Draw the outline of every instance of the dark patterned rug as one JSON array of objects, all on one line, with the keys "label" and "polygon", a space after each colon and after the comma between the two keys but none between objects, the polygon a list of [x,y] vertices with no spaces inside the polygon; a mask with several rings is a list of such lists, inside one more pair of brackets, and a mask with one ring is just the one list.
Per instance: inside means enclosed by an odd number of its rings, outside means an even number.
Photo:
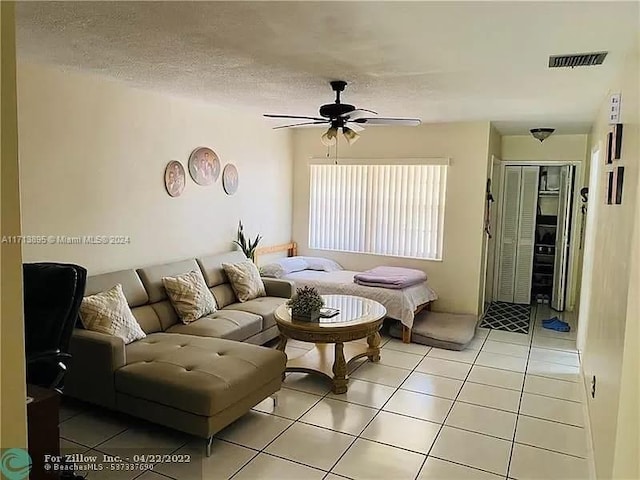
[{"label": "dark patterned rug", "polygon": [[531,320],[531,305],[517,304],[502,302],[492,302],[489,306],[482,318],[480,326],[486,328],[506,331],[518,333],[528,334]]}]

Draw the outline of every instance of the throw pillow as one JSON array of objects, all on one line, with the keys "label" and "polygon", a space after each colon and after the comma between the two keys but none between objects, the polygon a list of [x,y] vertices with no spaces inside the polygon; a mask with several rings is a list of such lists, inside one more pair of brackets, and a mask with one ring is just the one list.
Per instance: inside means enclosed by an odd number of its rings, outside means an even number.
[{"label": "throw pillow", "polygon": [[173,306],[184,324],[188,324],[204,316],[216,311],[216,302],[205,281],[201,273],[195,270],[188,273],[172,277],[163,277],[162,282]]},{"label": "throw pillow", "polygon": [[285,258],[279,259],[273,263],[264,266],[260,268],[260,274],[264,277],[281,278],[285,275],[296,272],[306,270],[308,266],[307,262],[301,257],[289,257]]},{"label": "throw pillow", "polygon": [[92,295],[83,298],[80,309],[80,319],[85,329],[122,338],[125,344],[144,338],[146,335],[133,315],[123,292],[121,284],[117,284],[109,290]]},{"label": "throw pillow", "polygon": [[231,264],[223,263],[222,266],[230,281],[232,287],[236,296],[241,303],[261,296],[266,296],[265,288],[259,272],[254,263],[250,261],[238,262],[240,263]]},{"label": "throw pillow", "polygon": [[307,264],[307,269],[320,271],[331,272],[336,271],[343,270],[342,266],[336,262],[332,260],[327,258],[317,257],[298,257],[304,260]]}]

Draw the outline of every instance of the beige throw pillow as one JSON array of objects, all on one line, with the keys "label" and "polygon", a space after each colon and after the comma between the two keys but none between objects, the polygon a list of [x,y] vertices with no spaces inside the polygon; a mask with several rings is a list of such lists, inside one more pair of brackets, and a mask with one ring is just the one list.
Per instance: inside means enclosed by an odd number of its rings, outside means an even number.
[{"label": "beige throw pillow", "polygon": [[123,292],[121,284],[117,284],[109,290],[85,297],[82,301],[80,309],[80,319],[85,329],[122,338],[125,344],[144,338],[146,335],[133,315]]},{"label": "beige throw pillow", "polygon": [[162,281],[172,304],[180,317],[183,323],[187,324],[216,311],[216,303],[214,298],[207,286],[202,274],[198,271],[191,271],[191,272],[173,277],[163,277]]},{"label": "beige throw pillow", "polygon": [[239,263],[231,264],[223,263],[222,266],[230,281],[232,287],[239,301],[243,302],[266,295],[265,287],[258,270],[254,263],[250,261],[244,261]]}]

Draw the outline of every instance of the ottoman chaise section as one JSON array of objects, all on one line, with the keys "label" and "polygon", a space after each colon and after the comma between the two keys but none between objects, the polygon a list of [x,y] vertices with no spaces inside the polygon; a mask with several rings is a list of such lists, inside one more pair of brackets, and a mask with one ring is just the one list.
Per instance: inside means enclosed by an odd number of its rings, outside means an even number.
[{"label": "ottoman chaise section", "polygon": [[258,403],[279,390],[286,363],[286,355],[276,350],[228,340],[177,334],[162,333],[149,335],[145,338],[126,346],[127,364],[115,372],[115,386],[118,408],[128,413],[196,435],[210,439],[217,432],[241,416]]}]

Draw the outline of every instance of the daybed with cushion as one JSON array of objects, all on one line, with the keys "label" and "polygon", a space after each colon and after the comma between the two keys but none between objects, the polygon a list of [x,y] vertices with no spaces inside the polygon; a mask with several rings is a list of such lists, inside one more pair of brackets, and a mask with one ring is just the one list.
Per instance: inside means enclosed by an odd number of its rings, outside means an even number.
[{"label": "daybed with cushion", "polygon": [[387,317],[401,322],[403,326],[403,340],[409,343],[415,315],[422,310],[430,308],[430,304],[438,298],[436,292],[430,287],[426,281],[400,289],[375,287],[362,285],[354,282],[354,276],[362,272],[346,270],[333,260],[317,257],[296,256],[297,250],[294,243],[274,247],[267,247],[262,250],[258,248],[258,253],[262,254],[283,251],[294,255],[287,258],[275,260],[260,267],[261,273],[265,279],[271,277],[293,281],[297,289],[306,286],[315,287],[320,294],[339,294],[359,296],[377,301],[387,309]]},{"label": "daybed with cushion", "polygon": [[[239,303],[222,267],[223,263],[246,262],[246,257],[239,251],[132,270],[126,270],[94,276],[88,279],[85,295],[93,295],[119,284],[134,317],[146,336],[129,344],[117,336],[76,328],[70,344],[72,358],[64,393],[76,398],[139,417],[208,439],[209,448],[214,434],[244,414],[254,406],[280,389],[287,357],[280,351],[258,346],[279,335],[273,316],[274,310],[292,295],[292,283],[281,280],[264,280],[266,295]],[[182,323],[163,285],[163,278],[190,273],[200,271],[217,305],[216,311],[188,324]]]}]

